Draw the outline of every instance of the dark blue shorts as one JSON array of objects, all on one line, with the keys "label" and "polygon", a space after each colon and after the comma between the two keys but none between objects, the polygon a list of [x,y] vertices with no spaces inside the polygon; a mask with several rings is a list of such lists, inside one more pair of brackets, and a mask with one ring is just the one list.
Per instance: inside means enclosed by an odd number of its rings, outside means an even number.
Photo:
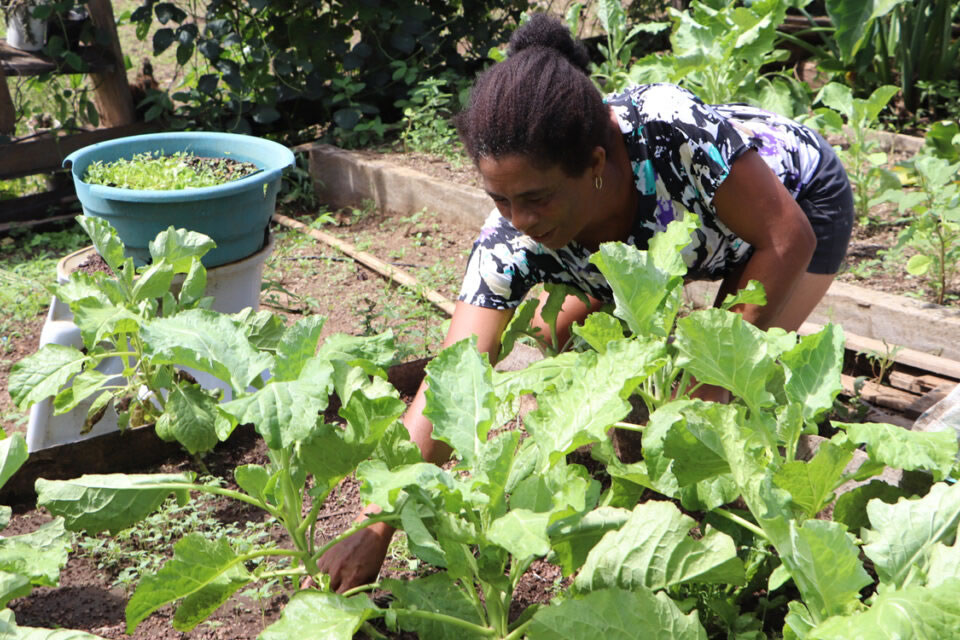
[{"label": "dark blue shorts", "polygon": [[809,219],[817,240],[816,248],[807,269],[808,273],[823,274],[833,274],[837,273],[846,255],[854,219],[854,199],[849,179],[841,162],[829,143],[817,133],[821,148],[821,160],[813,180],[797,195],[797,202]]}]

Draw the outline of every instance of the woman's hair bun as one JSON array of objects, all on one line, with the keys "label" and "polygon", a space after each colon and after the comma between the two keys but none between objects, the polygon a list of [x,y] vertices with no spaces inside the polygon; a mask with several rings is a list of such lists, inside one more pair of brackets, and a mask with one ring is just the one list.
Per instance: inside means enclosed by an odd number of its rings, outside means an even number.
[{"label": "woman's hair bun", "polygon": [[536,13],[526,23],[516,30],[510,39],[509,44],[508,55],[513,55],[527,48],[537,46],[553,49],[562,55],[572,64],[584,72],[588,73],[589,56],[585,46],[578,40],[574,39],[565,23],[560,19],[541,13]]}]

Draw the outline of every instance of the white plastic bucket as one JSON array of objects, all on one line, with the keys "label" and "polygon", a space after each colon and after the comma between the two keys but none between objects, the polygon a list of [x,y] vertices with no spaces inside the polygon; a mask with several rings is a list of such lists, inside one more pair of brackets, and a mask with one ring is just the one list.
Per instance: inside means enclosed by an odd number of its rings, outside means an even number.
[{"label": "white plastic bucket", "polygon": [[[262,274],[265,262],[273,250],[274,243],[272,233],[261,250],[244,259],[208,269],[206,294],[215,298],[212,309],[224,313],[235,313],[247,308],[258,309]],[[47,398],[31,407],[26,440],[30,452],[84,440],[118,430],[117,415],[111,405],[101,419],[85,434],[80,433],[92,400],[83,402],[71,411],[60,415],[53,415],[52,398]],[[72,320],[72,314],[68,306],[54,296],[51,302],[46,321],[40,335],[39,346],[52,343],[83,348],[79,327]],[[93,247],[87,247],[65,257],[57,263],[57,281],[66,282],[71,272],[94,252]],[[207,389],[218,388],[225,389],[225,399],[231,399],[230,390],[224,383],[210,375],[188,369],[200,385]],[[124,369],[118,357],[103,360],[98,368],[107,375],[118,374]]]},{"label": "white plastic bucket", "polygon": [[34,8],[43,2],[28,2],[23,5],[8,11],[6,40],[10,47],[25,51],[39,51],[45,46],[47,37],[47,20],[35,18],[32,15]]}]

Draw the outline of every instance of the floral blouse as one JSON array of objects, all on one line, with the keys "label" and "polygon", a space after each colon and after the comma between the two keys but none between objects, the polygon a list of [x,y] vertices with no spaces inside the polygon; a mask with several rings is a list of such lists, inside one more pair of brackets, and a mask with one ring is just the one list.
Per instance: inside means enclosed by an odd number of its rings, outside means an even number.
[{"label": "floral blouse", "polygon": [[[717,189],[728,174],[732,163],[747,150],[755,148],[794,197],[812,180],[820,161],[820,143],[813,132],[788,118],[744,104],[707,106],[686,89],[667,84],[636,85],[605,99],[618,120],[631,161],[636,189],[640,195],[633,228],[626,242],[645,250],[651,237],[688,211],[698,214],[700,223],[682,254],[691,279],[719,279],[750,256],[751,247],[718,221],[712,202]],[[516,308],[533,285],[543,282],[571,284],[601,301],[612,302],[612,293],[601,273],[588,261],[592,252],[574,242],[554,251],[523,235],[494,209],[483,225],[468,263],[459,299],[473,305],[495,309]]]}]

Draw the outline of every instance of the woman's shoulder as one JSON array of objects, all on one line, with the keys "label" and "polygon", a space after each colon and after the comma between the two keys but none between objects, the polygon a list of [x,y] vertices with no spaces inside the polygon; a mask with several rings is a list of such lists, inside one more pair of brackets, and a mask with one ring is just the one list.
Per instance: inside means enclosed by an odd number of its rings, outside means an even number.
[{"label": "woman's shoulder", "polygon": [[617,93],[608,96],[604,99],[620,120],[622,130],[628,122],[630,128],[634,128],[652,123],[677,124],[682,123],[701,124],[706,120],[716,119],[712,109],[690,91],[677,85],[665,83],[632,85]]}]

